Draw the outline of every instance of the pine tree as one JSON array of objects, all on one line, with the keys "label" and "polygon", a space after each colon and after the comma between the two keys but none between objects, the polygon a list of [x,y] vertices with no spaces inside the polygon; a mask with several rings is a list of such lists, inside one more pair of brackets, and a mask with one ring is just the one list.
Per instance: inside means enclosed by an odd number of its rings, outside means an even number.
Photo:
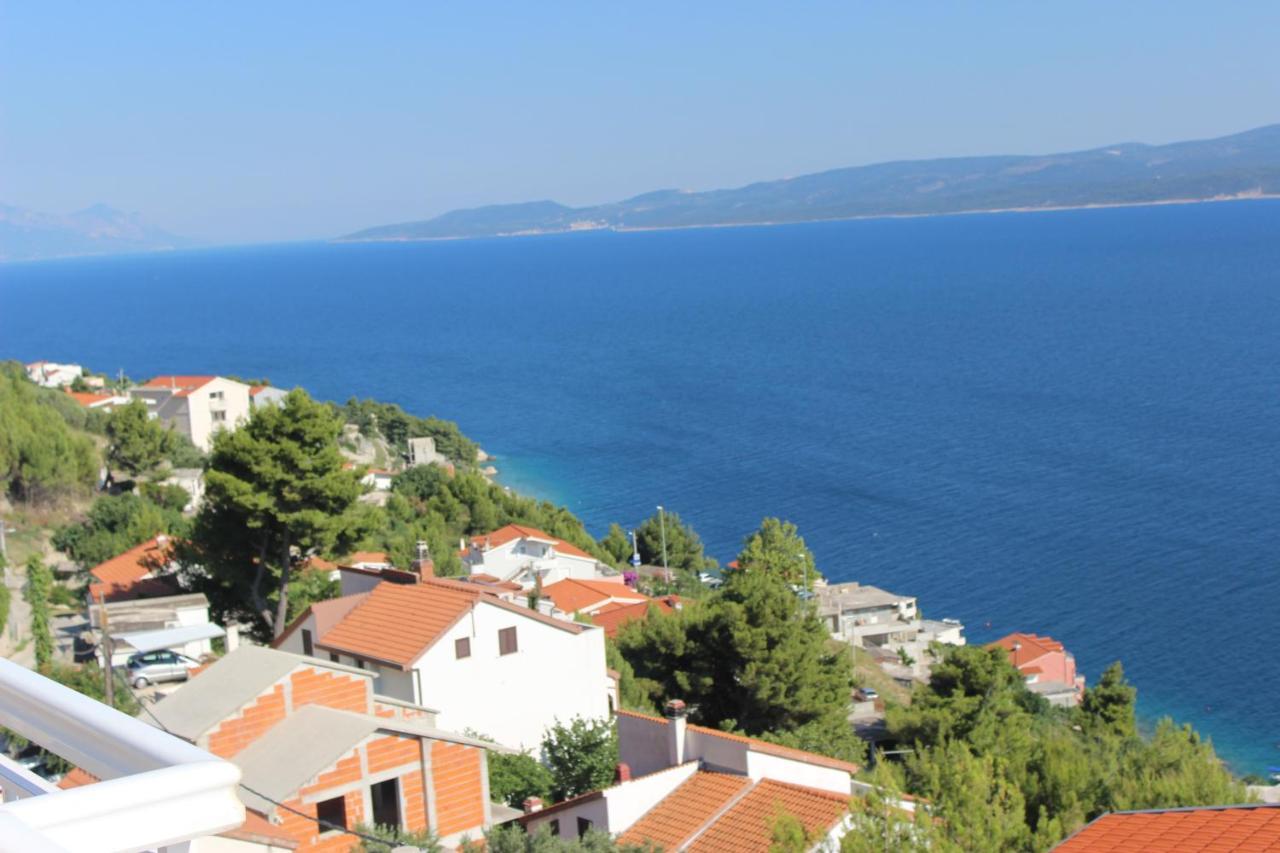
[{"label": "pine tree", "polygon": [[367,533],[373,515],[356,503],[363,490],[355,471],[345,470],[337,442],[343,424],[328,406],[313,401],[303,390],[291,391],[281,406],[257,408],[248,422],[234,431],[216,433],[206,476],[206,495],[193,532],[190,559],[207,571],[205,589],[220,610],[254,616],[265,634],[278,636],[287,623],[289,588],[294,562],[305,555],[348,550]]},{"label": "pine tree", "polygon": [[737,558],[739,568],[745,571],[767,572],[775,575],[789,584],[811,589],[814,581],[820,577],[815,564],[814,558],[794,524],[769,516],[763,520],[759,529],[749,536]]},{"label": "pine tree", "polygon": [[162,426],[160,422],[150,418],[145,404],[139,400],[135,400],[114,410],[107,419],[106,432],[109,443],[108,461],[132,475],[144,473],[156,467],[174,446],[174,434]]}]

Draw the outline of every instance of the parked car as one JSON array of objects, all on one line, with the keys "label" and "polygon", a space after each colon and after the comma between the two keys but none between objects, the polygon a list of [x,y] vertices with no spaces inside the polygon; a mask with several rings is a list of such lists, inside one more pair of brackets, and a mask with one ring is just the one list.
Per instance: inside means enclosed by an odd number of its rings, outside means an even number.
[{"label": "parked car", "polygon": [[875,689],[868,687],[864,687],[855,689],[855,697],[860,701],[873,701],[879,698],[879,694]]},{"label": "parked car", "polygon": [[137,689],[155,683],[186,680],[189,676],[190,669],[199,666],[198,662],[189,657],[166,650],[133,654],[126,663],[128,681]]}]

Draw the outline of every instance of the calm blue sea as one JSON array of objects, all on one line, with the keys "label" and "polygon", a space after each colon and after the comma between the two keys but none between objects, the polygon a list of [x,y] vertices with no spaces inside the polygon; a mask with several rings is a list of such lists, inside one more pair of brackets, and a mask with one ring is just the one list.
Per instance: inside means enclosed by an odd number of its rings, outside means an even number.
[{"label": "calm blue sea", "polygon": [[1144,715],[1170,714],[1200,727],[1242,773],[1280,763],[1280,202],[1245,203],[410,244],[277,246],[0,266],[0,358],[73,360],[139,378],[158,372],[259,374],[328,399],[368,396],[453,419],[498,457],[507,484],[569,504],[598,533],[612,520],[633,525],[662,504],[690,520],[722,562],[766,514],[796,521],[829,578],[872,583],[919,596],[925,614],[961,618],[976,642],[1014,630],[1047,633],[1066,643],[1091,678],[1118,657],[1139,687]]}]

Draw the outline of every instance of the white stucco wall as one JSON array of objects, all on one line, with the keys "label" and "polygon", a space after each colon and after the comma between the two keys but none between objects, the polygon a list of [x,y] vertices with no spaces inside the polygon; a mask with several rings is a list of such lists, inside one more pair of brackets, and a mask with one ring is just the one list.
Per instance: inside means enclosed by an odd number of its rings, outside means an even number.
[{"label": "white stucco wall", "polygon": [[[538,750],[545,730],[559,721],[566,723],[579,716],[590,719],[606,718],[609,713],[603,630],[593,627],[576,634],[494,605],[479,601],[473,610],[445,633],[414,665],[420,673],[421,694],[412,701],[439,710],[437,723],[442,729],[454,731],[474,730],[512,748]],[[500,656],[498,630],[516,626],[518,652]],[[455,640],[470,638],[471,657],[456,659]]]},{"label": "white stucco wall", "polygon": [[747,774],[754,780],[766,778],[829,791],[848,796],[851,792],[851,777],[847,771],[819,766],[781,757],[754,752],[747,752]]},{"label": "white stucco wall", "polygon": [[579,838],[577,827],[578,818],[583,818],[592,822],[592,828],[599,829],[612,833],[618,831],[609,828],[608,802],[603,798],[596,798],[571,805],[548,814],[544,817],[535,817],[526,822],[527,831],[532,834],[537,832],[540,827],[548,825],[553,821],[559,821],[559,837],[568,840]]},{"label": "white stucco wall", "polygon": [[668,751],[668,734],[666,725],[643,718],[634,717],[627,714],[619,714],[616,719],[619,744],[619,760],[629,766],[633,776],[640,776],[652,773],[669,766]]},{"label": "white stucco wall", "polygon": [[669,794],[686,781],[698,770],[698,762],[688,762],[682,765],[619,784],[605,791],[605,799],[608,804],[608,832],[613,833],[624,832]]}]

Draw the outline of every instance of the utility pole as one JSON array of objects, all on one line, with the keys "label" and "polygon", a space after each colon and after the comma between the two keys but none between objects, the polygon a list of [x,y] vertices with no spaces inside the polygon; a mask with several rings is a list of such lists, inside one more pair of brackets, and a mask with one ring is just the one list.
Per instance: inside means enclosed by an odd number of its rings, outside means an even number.
[{"label": "utility pole", "polygon": [[665,533],[665,513],[662,505],[656,506],[660,516],[660,521],[662,552],[664,573],[667,577],[667,581],[670,582],[667,549]]},{"label": "utility pole", "polygon": [[113,644],[109,633],[108,616],[105,600],[104,593],[99,592],[99,601],[100,629],[102,637],[101,644],[104,656],[105,680],[105,701],[108,707],[114,708],[114,678],[113,655]]}]

